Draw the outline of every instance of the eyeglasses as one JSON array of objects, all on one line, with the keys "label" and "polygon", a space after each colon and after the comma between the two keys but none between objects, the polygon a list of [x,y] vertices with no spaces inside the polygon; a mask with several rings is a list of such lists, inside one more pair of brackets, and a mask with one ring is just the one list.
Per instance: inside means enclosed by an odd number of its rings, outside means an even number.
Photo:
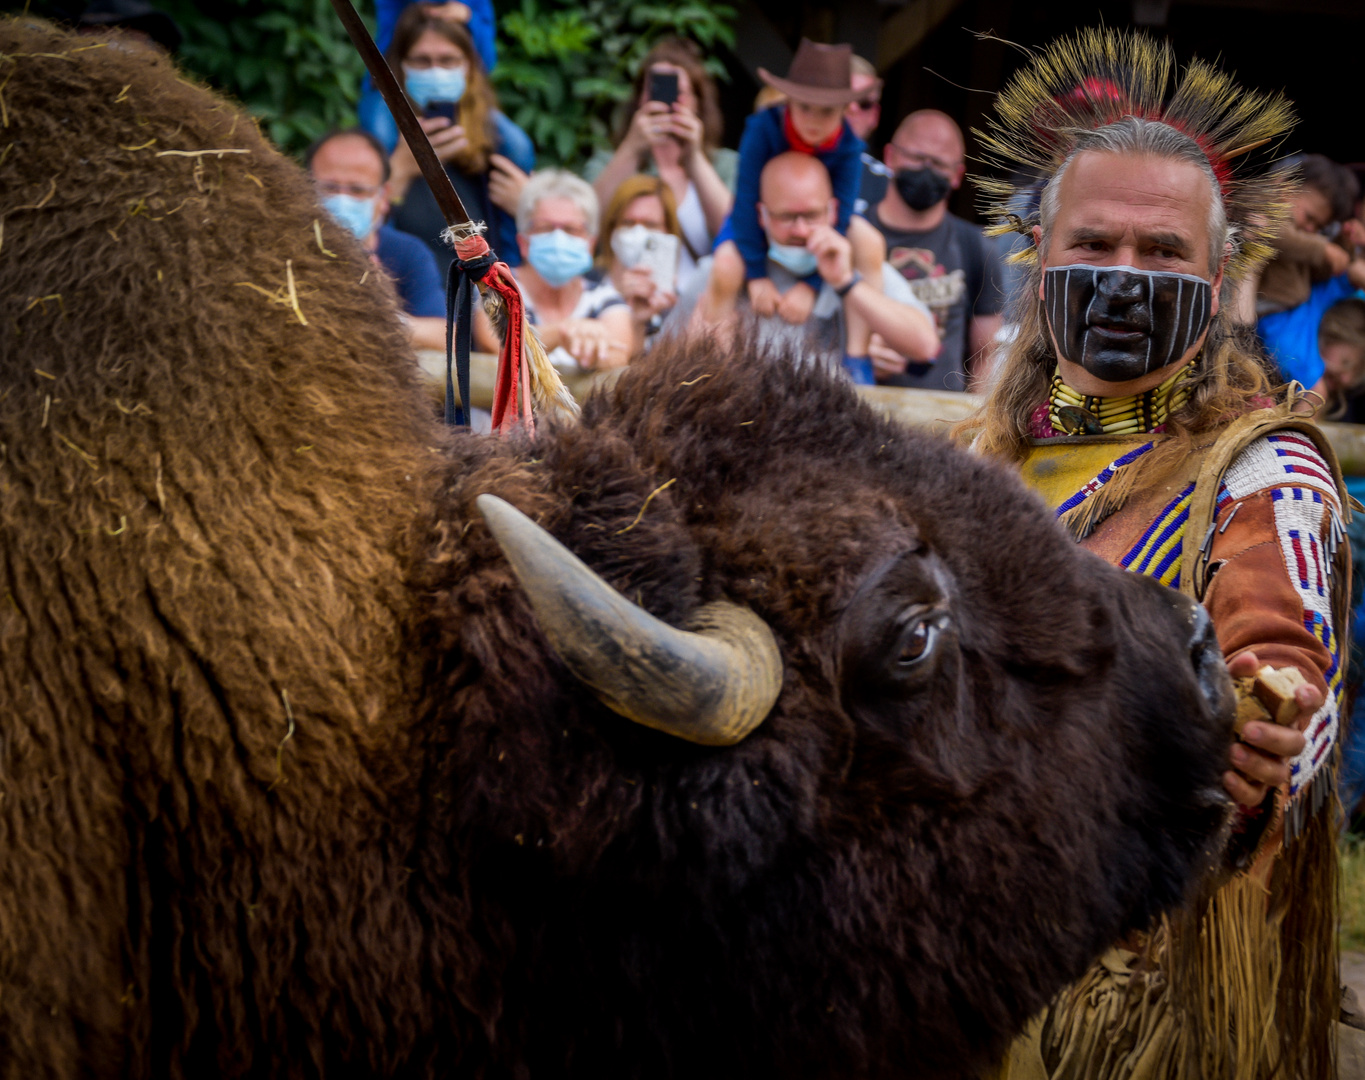
[{"label": "eyeglasses", "polygon": [[323,195],[335,195],[340,194],[362,199],[374,197],[380,190],[381,186],[370,186],[358,184],[350,184],[331,181],[317,181],[316,186]]},{"label": "eyeglasses", "polygon": [[433,57],[419,54],[409,56],[403,59],[403,66],[415,70],[428,70],[434,67],[446,70],[451,70],[467,67],[467,62],[463,56],[447,56]]},{"label": "eyeglasses", "polygon": [[946,174],[952,174],[963,162],[947,162],[930,155],[908,150],[894,143],[887,144],[892,148],[907,162],[909,167],[920,168],[927,166]]},{"label": "eyeglasses", "polygon": [[764,207],[764,211],[769,221],[777,225],[788,227],[800,222],[813,227],[828,223],[828,208],[805,212],[774,212]]},{"label": "eyeglasses", "polygon": [[850,107],[863,111],[871,111],[880,108],[880,98],[869,98],[867,99],[858,99],[850,103]]},{"label": "eyeglasses", "polygon": [[582,239],[588,238],[589,234],[586,226],[578,225],[568,225],[561,223],[537,223],[533,221],[526,231],[527,235],[537,235],[550,233],[557,230],[562,231],[569,235]]}]

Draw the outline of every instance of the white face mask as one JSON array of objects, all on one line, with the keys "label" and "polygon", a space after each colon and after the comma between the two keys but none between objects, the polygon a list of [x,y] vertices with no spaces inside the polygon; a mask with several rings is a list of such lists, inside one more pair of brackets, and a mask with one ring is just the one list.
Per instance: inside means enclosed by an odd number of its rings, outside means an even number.
[{"label": "white face mask", "polygon": [[642,224],[619,227],[613,231],[610,242],[611,249],[623,266],[629,268],[639,265],[644,256],[649,236],[656,231]]}]

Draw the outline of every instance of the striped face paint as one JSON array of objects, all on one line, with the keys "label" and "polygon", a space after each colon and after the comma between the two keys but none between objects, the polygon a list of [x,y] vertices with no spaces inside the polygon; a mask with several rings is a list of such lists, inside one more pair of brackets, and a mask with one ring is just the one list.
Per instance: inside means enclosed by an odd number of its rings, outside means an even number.
[{"label": "striped face paint", "polygon": [[1129,266],[1093,266],[1081,264],[1050,268],[1045,272],[1043,303],[1060,355],[1103,381],[1119,383],[1136,379],[1181,360],[1202,336],[1211,318],[1211,284],[1191,274],[1145,271]]}]

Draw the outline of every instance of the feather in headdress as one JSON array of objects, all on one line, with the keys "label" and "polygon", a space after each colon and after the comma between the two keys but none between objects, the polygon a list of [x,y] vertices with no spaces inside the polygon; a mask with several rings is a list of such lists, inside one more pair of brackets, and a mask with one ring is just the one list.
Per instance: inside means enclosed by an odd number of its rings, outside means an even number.
[{"label": "feather in headdress", "polygon": [[[1273,255],[1268,242],[1286,218],[1294,179],[1286,170],[1273,170],[1261,149],[1276,146],[1294,124],[1293,108],[1283,94],[1266,94],[1239,87],[1231,76],[1198,59],[1179,72],[1171,46],[1134,32],[1090,28],[1052,43],[1016,74],[997,98],[996,115],[987,132],[974,132],[983,146],[983,160],[1003,173],[1051,178],[1074,147],[1077,134],[1130,117],[1162,121],[1194,139],[1202,148],[1217,179],[1229,223],[1234,226],[1237,245],[1224,273],[1235,282]],[[1038,223],[1036,196],[1025,210],[1029,185],[984,177],[977,181],[989,219],[1004,222],[991,232],[1026,231]]]}]

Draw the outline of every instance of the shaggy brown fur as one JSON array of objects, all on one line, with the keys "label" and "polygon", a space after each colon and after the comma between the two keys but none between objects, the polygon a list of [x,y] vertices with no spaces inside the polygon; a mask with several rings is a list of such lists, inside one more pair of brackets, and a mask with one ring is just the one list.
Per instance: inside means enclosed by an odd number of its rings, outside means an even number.
[{"label": "shaggy brown fur", "polygon": [[[0,23],[0,76],[8,122],[0,142],[0,688],[0,1076],[948,1076],[983,1067],[1018,1026],[1115,936],[1179,899],[1223,818],[1202,793],[1216,787],[1225,736],[1191,669],[1184,602],[1075,549],[1012,478],[942,443],[874,419],[847,388],[781,358],[729,357],[701,344],[669,349],[587,406],[581,427],[545,425],[535,442],[452,437],[433,426],[386,286],[318,207],[308,181],[237,112],[140,50]],[[625,593],[674,624],[718,596],[750,605],[773,626],[786,664],[783,695],[762,728],[736,748],[703,749],[628,723],[599,705],[549,653],[523,597],[472,504],[493,490],[535,516]],[[901,665],[908,608],[936,602],[948,618],[923,663]],[[632,528],[648,494],[675,477]]]}]

